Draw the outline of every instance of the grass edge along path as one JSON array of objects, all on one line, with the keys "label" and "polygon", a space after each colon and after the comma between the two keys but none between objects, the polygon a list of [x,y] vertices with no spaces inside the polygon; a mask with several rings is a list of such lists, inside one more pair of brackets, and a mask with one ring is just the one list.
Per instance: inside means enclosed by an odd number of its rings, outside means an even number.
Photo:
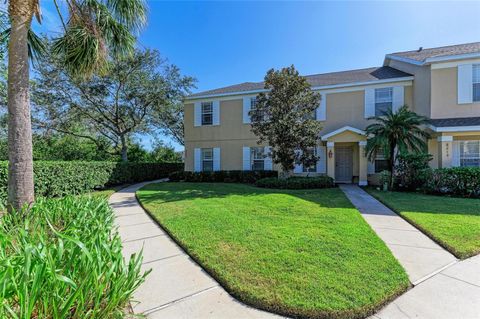
[{"label": "grass edge along path", "polygon": [[[162,183],[148,185],[137,191],[136,196],[142,206],[177,243],[233,296],[246,304],[278,314],[302,318],[365,318],[407,290],[410,285],[406,273],[385,245],[376,235],[353,206],[339,189],[293,191],[260,189],[252,186],[236,184],[184,183]],[[345,240],[345,235],[335,229],[345,227],[355,236],[366,236],[365,240]],[[328,236],[331,231],[334,238],[308,238],[312,235]],[[333,255],[318,253],[322,249],[330,249]],[[217,211],[210,216],[204,214],[212,210]],[[257,228],[259,224],[263,228],[260,236]],[[292,229],[302,229],[298,236]],[[299,278],[295,278],[296,272],[302,272]],[[259,201],[266,207],[258,207]],[[365,282],[369,282],[370,286],[362,286]],[[351,257],[352,263],[344,262]],[[299,299],[299,295],[304,296],[306,300]],[[265,246],[276,249],[265,250]],[[349,308],[348,303],[357,305]],[[233,201],[225,205],[225,200]],[[290,304],[288,298],[295,299]],[[293,281],[290,287],[285,284]]]},{"label": "grass edge along path", "polygon": [[[465,259],[480,254],[480,199],[432,195],[410,192],[385,192],[366,187],[365,190],[371,195],[421,231],[438,244],[460,259]],[[428,210],[421,207],[426,200],[430,200]],[[413,197],[407,201],[403,199],[408,196]],[[412,209],[413,205],[419,208]],[[440,213],[439,209],[446,210]],[[390,198],[395,194],[396,198]]]}]

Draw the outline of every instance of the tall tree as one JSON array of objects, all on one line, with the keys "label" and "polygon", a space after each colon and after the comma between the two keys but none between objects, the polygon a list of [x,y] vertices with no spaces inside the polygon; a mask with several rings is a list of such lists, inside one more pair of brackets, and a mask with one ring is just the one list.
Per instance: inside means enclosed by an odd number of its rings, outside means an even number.
[{"label": "tall tree", "polygon": [[[64,14],[60,9],[56,0],[54,1],[64,29],[62,34],[56,38],[53,47],[55,52],[60,55],[67,70],[75,76],[88,76],[103,68],[108,55],[119,55],[131,52],[134,47],[135,41],[134,33],[146,24],[146,6],[144,0],[64,0],[68,8]],[[31,204],[34,200],[33,164],[32,155],[32,135],[30,115],[29,82],[29,50],[36,48],[32,45],[30,28],[34,14],[40,22],[40,5],[39,0],[8,0],[8,12],[10,27],[8,31],[8,114],[9,172],[8,199],[9,207],[18,209],[25,204]]]},{"label": "tall tree", "polygon": [[265,87],[267,91],[258,95],[256,99],[255,108],[250,111],[252,119],[252,132],[259,137],[259,143],[267,143],[271,148],[273,162],[282,166],[283,176],[288,176],[293,169],[295,163],[309,165],[316,161],[317,157],[310,150],[315,147],[319,137],[319,133],[322,127],[319,122],[315,120],[315,111],[320,103],[320,95],[312,91],[310,85],[305,78],[300,76],[294,65],[278,70],[270,69],[265,76]]},{"label": "tall tree", "polygon": [[424,131],[420,126],[428,124],[428,119],[414,112],[409,110],[407,105],[404,105],[396,112],[389,108],[384,115],[370,118],[368,119],[376,121],[366,127],[366,135],[368,136],[366,150],[367,156],[370,161],[374,161],[377,154],[383,154],[389,164],[390,170],[390,187],[392,190],[394,183],[393,178],[397,154],[406,154],[410,153],[417,154],[424,153],[427,148],[427,140],[429,136],[428,132]]},{"label": "tall tree", "polygon": [[[50,129],[88,139],[94,142],[104,143],[104,139],[108,139],[121,156],[123,162],[128,160],[128,149],[130,137],[135,133],[154,133],[159,115],[165,113],[165,108],[177,103],[188,93],[193,82],[193,78],[180,75],[179,69],[161,58],[159,52],[154,50],[137,50],[133,55],[122,58],[108,60],[109,68],[101,74],[92,76],[88,81],[81,81],[70,77],[69,73],[65,71],[62,64],[55,61],[43,61],[38,68],[38,75],[33,94],[36,119],[34,124],[38,124],[41,128]],[[81,123],[88,129],[78,132],[76,123]]]}]

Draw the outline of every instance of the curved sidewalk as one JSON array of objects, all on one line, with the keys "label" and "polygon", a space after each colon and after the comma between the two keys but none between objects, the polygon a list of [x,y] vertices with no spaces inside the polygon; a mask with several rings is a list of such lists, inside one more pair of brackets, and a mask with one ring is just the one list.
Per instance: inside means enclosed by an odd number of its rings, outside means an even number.
[{"label": "curved sidewalk", "polygon": [[144,314],[148,318],[281,318],[279,316],[250,307],[239,302],[232,297],[212,278],[185,253],[148,215],[138,203],[135,196],[135,191],[147,184],[159,181],[153,181],[132,185],[119,191],[110,197],[109,202],[115,213],[119,232],[123,242],[123,256],[128,260],[131,254],[138,252],[143,248],[143,260],[142,271],[152,269],[146,280],[133,295],[137,303],[132,304],[135,314]]}]

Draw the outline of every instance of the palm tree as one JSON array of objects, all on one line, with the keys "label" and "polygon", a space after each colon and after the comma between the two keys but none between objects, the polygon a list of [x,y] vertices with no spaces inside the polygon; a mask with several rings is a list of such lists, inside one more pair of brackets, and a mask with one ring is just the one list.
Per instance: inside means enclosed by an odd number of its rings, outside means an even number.
[{"label": "palm tree", "polygon": [[[75,77],[86,77],[105,68],[108,55],[118,55],[132,52],[136,40],[134,35],[145,25],[147,12],[144,0],[64,0],[67,10],[63,10],[55,0],[54,1],[58,14],[63,26],[63,33],[54,39],[53,48],[54,53],[58,54],[66,69]],[[32,155],[32,137],[30,111],[29,88],[29,56],[34,57],[42,47],[35,41],[39,39],[31,30],[31,23],[34,15],[41,22],[40,5],[39,0],[9,0],[8,6],[9,28],[2,32],[3,41],[8,41],[8,147],[9,159],[8,200],[10,209],[18,209],[27,204],[31,204],[34,200],[33,162]]]},{"label": "palm tree", "polygon": [[375,116],[368,119],[376,122],[367,126],[366,130],[367,138],[366,155],[370,161],[374,161],[378,153],[383,153],[390,167],[390,189],[392,189],[394,182],[393,177],[397,154],[414,153],[422,153],[426,151],[427,147],[427,140],[430,136],[428,132],[424,131],[420,126],[429,123],[427,118],[409,110],[406,104],[395,112],[390,108],[381,116]]}]

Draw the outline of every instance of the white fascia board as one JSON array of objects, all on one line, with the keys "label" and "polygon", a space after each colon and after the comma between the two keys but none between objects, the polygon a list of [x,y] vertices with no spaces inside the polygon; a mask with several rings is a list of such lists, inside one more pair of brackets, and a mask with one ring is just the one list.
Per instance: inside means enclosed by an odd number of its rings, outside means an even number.
[{"label": "white fascia board", "polygon": [[425,64],[423,63],[425,62],[418,61],[413,59],[402,57],[389,54],[388,53],[385,57],[385,59],[389,59],[394,60],[401,62],[407,63],[420,66]]},{"label": "white fascia board", "polygon": [[459,60],[466,59],[479,58],[480,56],[480,52],[476,52],[476,53],[463,54],[457,55],[444,56],[427,58],[425,61],[425,63],[431,63],[448,61],[453,60]]},{"label": "white fascia board", "polygon": [[432,125],[428,126],[435,132],[465,132],[480,131],[480,125],[478,126],[462,126],[442,127],[436,127]]},{"label": "white fascia board", "polygon": [[[320,86],[313,86],[312,90],[316,91],[323,90],[335,89],[340,88],[349,88],[359,86],[374,85],[378,84],[393,83],[409,81],[413,81],[415,76],[406,76],[408,77],[394,78],[371,81],[360,82],[356,82],[343,84],[330,85]],[[226,97],[239,96],[251,95],[256,94],[269,91],[265,89],[258,89],[260,90],[241,91],[224,93],[199,96],[191,97],[186,97],[184,102],[189,102],[197,100],[206,99],[210,99]],[[409,82],[408,85],[412,85]]]},{"label": "white fascia board", "polygon": [[360,135],[365,135],[365,131],[349,126],[345,126],[343,127],[338,129],[327,134],[321,136],[321,140],[325,140],[331,137],[344,132],[346,131],[350,131],[356,133]]}]

